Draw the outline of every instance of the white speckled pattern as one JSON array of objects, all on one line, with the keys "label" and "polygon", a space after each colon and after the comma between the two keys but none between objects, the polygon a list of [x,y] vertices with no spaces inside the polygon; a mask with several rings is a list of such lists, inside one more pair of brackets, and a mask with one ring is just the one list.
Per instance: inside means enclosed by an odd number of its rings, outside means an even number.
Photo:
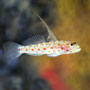
[{"label": "white speckled pattern", "polygon": [[37,44],[36,45],[24,46],[19,47],[20,54],[21,53],[26,53],[30,55],[37,56],[39,56],[45,54],[48,56],[52,57],[56,57],[56,56],[64,54],[68,54],[75,53],[80,51],[80,48],[78,44],[76,44],[72,46],[71,47],[71,42],[69,41],[57,41],[53,42],[49,42]]}]

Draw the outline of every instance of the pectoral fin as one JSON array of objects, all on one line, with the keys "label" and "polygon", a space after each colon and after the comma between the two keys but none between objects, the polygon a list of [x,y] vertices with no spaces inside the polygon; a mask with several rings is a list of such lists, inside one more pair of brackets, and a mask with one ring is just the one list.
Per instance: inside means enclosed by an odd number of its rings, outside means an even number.
[{"label": "pectoral fin", "polygon": [[31,45],[41,43],[46,42],[44,37],[41,35],[36,35],[38,36],[33,36],[33,37],[26,40],[27,41],[22,42],[23,45]]}]

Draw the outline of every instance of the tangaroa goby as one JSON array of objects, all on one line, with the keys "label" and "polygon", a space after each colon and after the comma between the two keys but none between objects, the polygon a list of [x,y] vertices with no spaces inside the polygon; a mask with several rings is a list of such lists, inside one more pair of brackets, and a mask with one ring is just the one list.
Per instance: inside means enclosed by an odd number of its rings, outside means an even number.
[{"label": "tangaroa goby", "polygon": [[[45,32],[47,32],[48,36],[46,37],[43,36],[43,34],[34,34],[36,35],[32,37],[23,42],[22,45],[18,44],[14,42],[8,41],[10,42],[6,42],[3,46],[3,52],[4,58],[9,59],[13,59],[13,58],[15,59],[22,55],[23,54],[27,54],[33,56],[37,56],[46,55],[50,57],[54,57],[65,54],[70,54],[79,52],[81,49],[79,45],[75,42],[60,40],[61,41],[57,40],[57,39],[53,32],[52,32],[50,28],[42,18],[33,10],[32,10],[35,15],[39,18],[46,28]],[[40,31],[43,32],[43,30]],[[37,31],[38,33],[38,30]]]}]

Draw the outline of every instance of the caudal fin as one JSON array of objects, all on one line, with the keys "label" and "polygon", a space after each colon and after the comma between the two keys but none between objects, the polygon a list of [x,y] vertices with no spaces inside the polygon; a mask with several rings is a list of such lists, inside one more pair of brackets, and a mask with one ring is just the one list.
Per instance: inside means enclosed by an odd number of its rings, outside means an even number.
[{"label": "caudal fin", "polygon": [[6,42],[3,46],[3,54],[5,59],[15,59],[19,57],[22,53],[21,54],[19,50],[18,52],[18,48],[22,45],[20,45],[14,42]]}]

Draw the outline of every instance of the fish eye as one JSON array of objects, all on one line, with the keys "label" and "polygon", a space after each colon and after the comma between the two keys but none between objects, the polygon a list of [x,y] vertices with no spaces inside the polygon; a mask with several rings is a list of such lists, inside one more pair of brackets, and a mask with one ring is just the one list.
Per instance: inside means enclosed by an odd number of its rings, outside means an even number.
[{"label": "fish eye", "polygon": [[74,42],[70,44],[72,45],[70,46],[72,46],[77,43],[75,42]]}]

